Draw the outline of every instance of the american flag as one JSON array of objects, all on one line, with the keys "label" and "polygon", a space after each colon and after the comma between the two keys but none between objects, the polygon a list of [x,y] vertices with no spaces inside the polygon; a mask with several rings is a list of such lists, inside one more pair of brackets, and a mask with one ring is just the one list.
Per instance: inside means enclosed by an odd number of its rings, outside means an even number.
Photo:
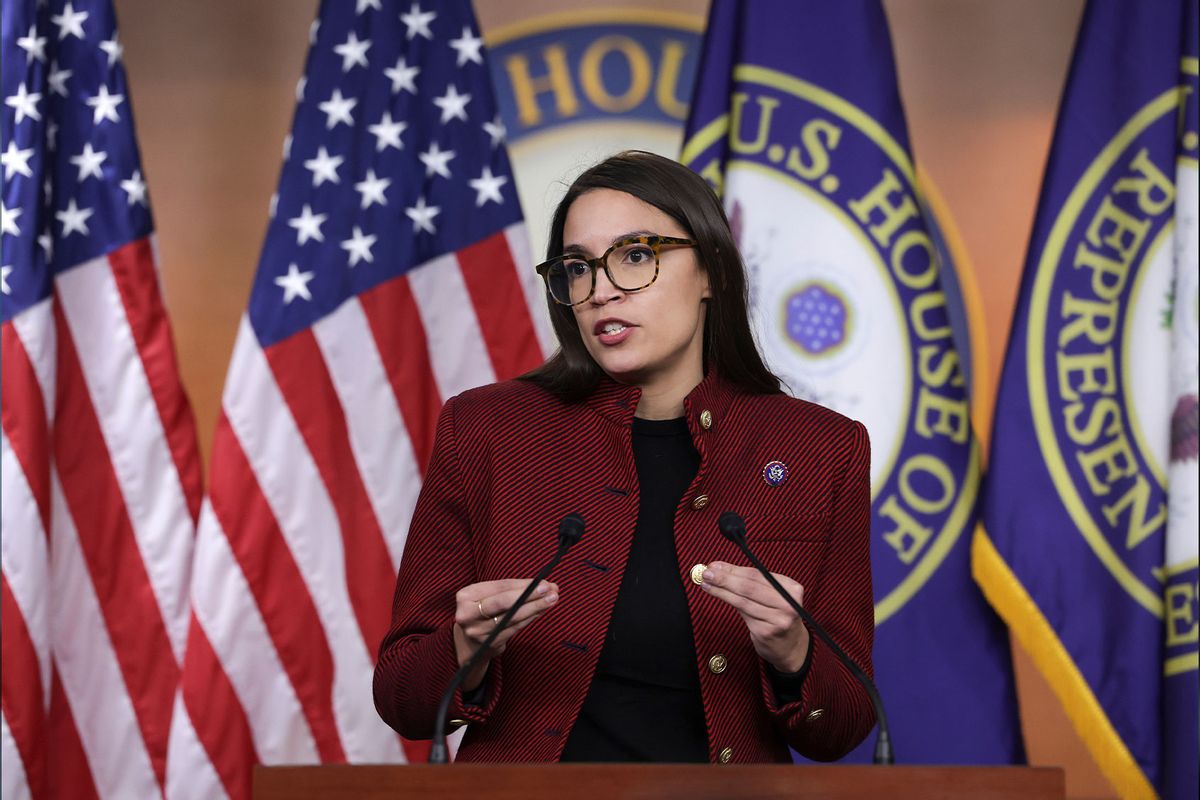
[{"label": "american flag", "polygon": [[188,629],[188,580],[201,485],[195,426],[181,387],[155,266],[152,221],[134,133],[120,41],[110,0],[5,0],[2,13],[2,216],[0,290],[2,321],[2,650],[2,797],[154,797],[166,783],[168,740]]},{"label": "american flag", "polygon": [[376,650],[388,623],[395,578],[440,408],[447,398],[470,387],[514,376],[540,363],[551,339],[541,313],[545,295],[536,282],[482,43],[468,0],[327,0],[310,32],[310,49],[261,259],[229,370],[213,450],[208,497],[201,511],[191,588],[192,616],[168,763],[168,794],[183,797],[248,796],[253,763],[394,762],[423,759],[425,746],[402,742],[376,715],[370,690]]}]

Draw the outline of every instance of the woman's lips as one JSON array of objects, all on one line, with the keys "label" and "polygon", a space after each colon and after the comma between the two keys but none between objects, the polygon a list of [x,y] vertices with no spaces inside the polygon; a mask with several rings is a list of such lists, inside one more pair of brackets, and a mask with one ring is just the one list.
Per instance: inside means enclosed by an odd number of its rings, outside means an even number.
[{"label": "woman's lips", "polygon": [[605,319],[598,322],[594,327],[594,333],[602,345],[609,346],[616,346],[626,340],[632,333],[636,326],[624,320],[612,319]]}]

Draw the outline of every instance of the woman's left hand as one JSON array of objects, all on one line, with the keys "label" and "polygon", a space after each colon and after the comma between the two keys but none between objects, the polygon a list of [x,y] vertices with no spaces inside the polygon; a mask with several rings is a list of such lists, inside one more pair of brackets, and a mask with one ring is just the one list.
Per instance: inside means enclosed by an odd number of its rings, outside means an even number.
[{"label": "woman's left hand", "polygon": [[[803,667],[809,646],[809,633],[797,614],[756,569],[749,567],[740,567],[717,561],[709,564],[703,575],[702,589],[735,608],[746,624],[756,653],[782,673],[795,673]],[[771,573],[798,603],[803,604],[803,586],[787,576]]]}]

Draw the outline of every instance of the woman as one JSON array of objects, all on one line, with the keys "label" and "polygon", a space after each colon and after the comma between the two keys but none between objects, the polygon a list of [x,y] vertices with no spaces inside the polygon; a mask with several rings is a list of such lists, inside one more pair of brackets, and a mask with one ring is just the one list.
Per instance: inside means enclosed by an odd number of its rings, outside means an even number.
[{"label": "woman", "polygon": [[470,724],[456,757],[461,761],[789,761],[788,745],[814,760],[838,759],[863,740],[874,721],[868,698],[846,669],[717,529],[719,513],[731,509],[746,516],[750,547],[858,663],[870,671],[873,615],[869,560],[869,443],[864,427],[820,406],[787,397],[761,361],[748,326],[744,269],[719,201],[701,177],[675,162],[641,151],[613,156],[578,176],[553,217],[548,262],[540,266],[560,349],[545,365],[520,379],[473,390],[449,400],[439,419],[435,448],[412,522],[397,582],[392,627],[382,643],[375,679],[375,703],[384,720],[407,738],[431,738],[436,706],[445,687],[556,548],[555,523],[570,511],[583,515],[587,532],[499,638],[453,700],[451,725]]}]

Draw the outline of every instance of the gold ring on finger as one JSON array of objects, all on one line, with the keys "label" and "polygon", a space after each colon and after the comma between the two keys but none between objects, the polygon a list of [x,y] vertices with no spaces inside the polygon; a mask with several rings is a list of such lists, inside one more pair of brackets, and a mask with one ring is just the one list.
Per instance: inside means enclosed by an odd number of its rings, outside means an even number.
[{"label": "gold ring on finger", "polygon": [[482,599],[477,599],[477,606],[481,619],[487,619],[489,615],[485,614],[482,604]]}]

